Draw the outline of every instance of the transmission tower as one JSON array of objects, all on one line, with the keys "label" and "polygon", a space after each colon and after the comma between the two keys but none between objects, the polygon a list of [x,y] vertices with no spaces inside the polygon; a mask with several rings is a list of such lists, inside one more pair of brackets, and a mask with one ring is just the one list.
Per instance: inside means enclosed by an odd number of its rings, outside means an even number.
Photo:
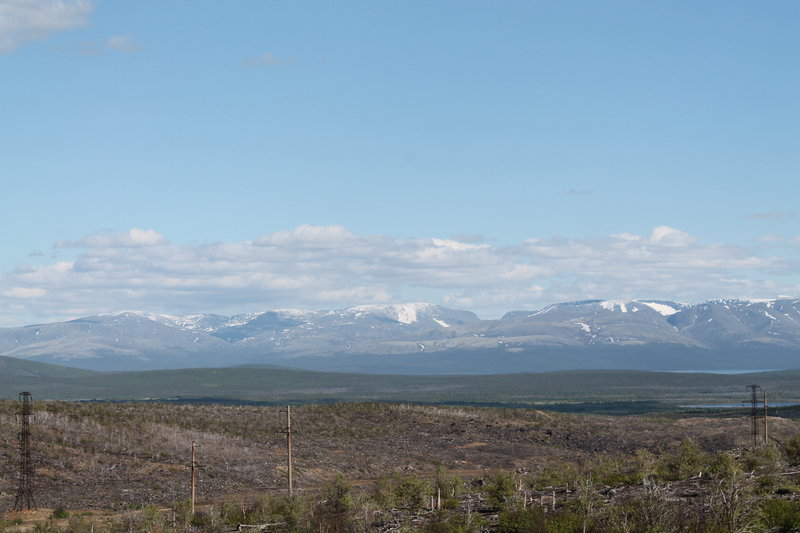
[{"label": "transmission tower", "polygon": [[32,400],[30,392],[20,392],[19,399],[21,403],[21,408],[17,415],[17,419],[20,424],[20,430],[18,435],[19,441],[20,458],[19,463],[19,483],[15,503],[14,510],[35,509],[36,507],[33,495],[33,483],[34,470],[31,458],[31,440],[30,421],[33,416],[32,409]]},{"label": "transmission tower", "polygon": [[750,420],[751,418],[751,430],[753,446],[756,447],[759,445],[759,436],[761,432],[759,430],[759,419],[763,409],[764,419],[764,444],[767,445],[767,433],[766,426],[767,422],[766,411],[766,394],[759,385],[754,384],[746,387],[750,394],[750,400],[747,402],[742,402],[749,404],[751,409]]}]

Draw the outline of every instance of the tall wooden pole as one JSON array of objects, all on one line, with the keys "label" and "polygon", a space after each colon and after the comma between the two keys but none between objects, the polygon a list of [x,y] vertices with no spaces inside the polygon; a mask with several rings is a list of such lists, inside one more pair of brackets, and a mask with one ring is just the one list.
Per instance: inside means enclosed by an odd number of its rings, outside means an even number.
[{"label": "tall wooden pole", "polygon": [[195,448],[195,441],[192,441],[191,452],[191,497],[190,512],[193,517],[195,513],[195,506],[196,484],[196,471]]},{"label": "tall wooden pole", "polygon": [[287,427],[286,431],[287,437],[287,472],[288,492],[290,496],[293,495],[292,461],[292,439],[291,416],[291,406],[287,406]]},{"label": "tall wooden pole", "polygon": [[768,410],[767,395],[766,391],[763,391],[764,413],[764,442],[765,446],[768,445]]}]

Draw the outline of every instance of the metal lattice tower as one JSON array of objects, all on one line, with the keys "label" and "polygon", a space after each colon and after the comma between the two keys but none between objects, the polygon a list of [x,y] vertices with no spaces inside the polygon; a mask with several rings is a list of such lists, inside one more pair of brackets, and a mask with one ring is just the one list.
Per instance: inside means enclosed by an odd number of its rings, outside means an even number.
[{"label": "metal lattice tower", "polygon": [[[747,389],[751,394],[750,402],[748,402],[751,407],[751,427],[753,446],[756,447],[759,445],[759,425],[758,420],[762,409],[765,404],[765,396],[760,386],[755,384],[753,385],[748,385]],[[766,423],[766,416],[765,418],[765,425]],[[765,438],[765,445],[766,443],[766,436]]]},{"label": "metal lattice tower", "polygon": [[21,410],[17,413],[17,418],[20,424],[20,431],[18,435],[19,441],[20,458],[19,463],[19,481],[14,510],[35,509],[36,507],[33,495],[33,482],[34,470],[31,458],[31,441],[30,420],[33,416],[32,409],[32,400],[30,392],[20,392],[19,399],[21,403]]}]

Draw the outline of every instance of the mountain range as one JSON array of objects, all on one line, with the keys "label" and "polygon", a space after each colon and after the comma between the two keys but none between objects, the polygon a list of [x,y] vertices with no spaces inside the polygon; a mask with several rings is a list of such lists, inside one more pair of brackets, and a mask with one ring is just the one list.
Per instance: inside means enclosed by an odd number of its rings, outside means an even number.
[{"label": "mountain range", "polygon": [[310,369],[382,373],[435,374],[492,373],[570,369],[623,368],[650,370],[756,370],[800,367],[800,299],[757,300],[728,300],[688,304],[657,300],[614,301],[592,300],[554,304],[538,310],[509,312],[500,319],[483,320],[470,311],[450,309],[431,304],[368,305],[329,311],[282,309],[232,316],[198,314],[179,316],[127,311],[91,316],[63,322],[0,329],[0,355],[88,369],[110,371],[233,366],[251,364],[273,364]]}]

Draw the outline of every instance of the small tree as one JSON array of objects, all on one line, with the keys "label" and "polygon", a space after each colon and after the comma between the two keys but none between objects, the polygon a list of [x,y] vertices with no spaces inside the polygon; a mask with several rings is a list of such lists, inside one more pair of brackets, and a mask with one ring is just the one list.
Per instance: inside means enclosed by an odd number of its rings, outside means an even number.
[{"label": "small tree", "polygon": [[784,444],[784,453],[788,462],[792,465],[800,465],[800,434],[797,434]]},{"label": "small tree", "polygon": [[498,507],[505,507],[510,504],[516,493],[516,484],[512,475],[507,472],[499,472],[490,478],[485,490],[489,504]]},{"label": "small tree", "polygon": [[356,530],[353,514],[354,505],[351,492],[351,487],[343,475],[337,475],[337,477],[325,487],[322,500],[315,511],[315,517],[320,531],[334,533],[343,533]]},{"label": "small tree", "polygon": [[717,527],[726,533],[743,533],[749,531],[754,519],[755,512],[757,508],[748,492],[750,481],[746,475],[739,471],[735,471],[732,475],[715,480],[710,497],[710,508]]},{"label": "small tree", "polygon": [[581,526],[582,533],[586,533],[596,508],[602,504],[602,499],[595,489],[594,481],[590,478],[586,478],[576,482],[576,497],[573,504],[577,513],[581,516],[582,522]]}]

